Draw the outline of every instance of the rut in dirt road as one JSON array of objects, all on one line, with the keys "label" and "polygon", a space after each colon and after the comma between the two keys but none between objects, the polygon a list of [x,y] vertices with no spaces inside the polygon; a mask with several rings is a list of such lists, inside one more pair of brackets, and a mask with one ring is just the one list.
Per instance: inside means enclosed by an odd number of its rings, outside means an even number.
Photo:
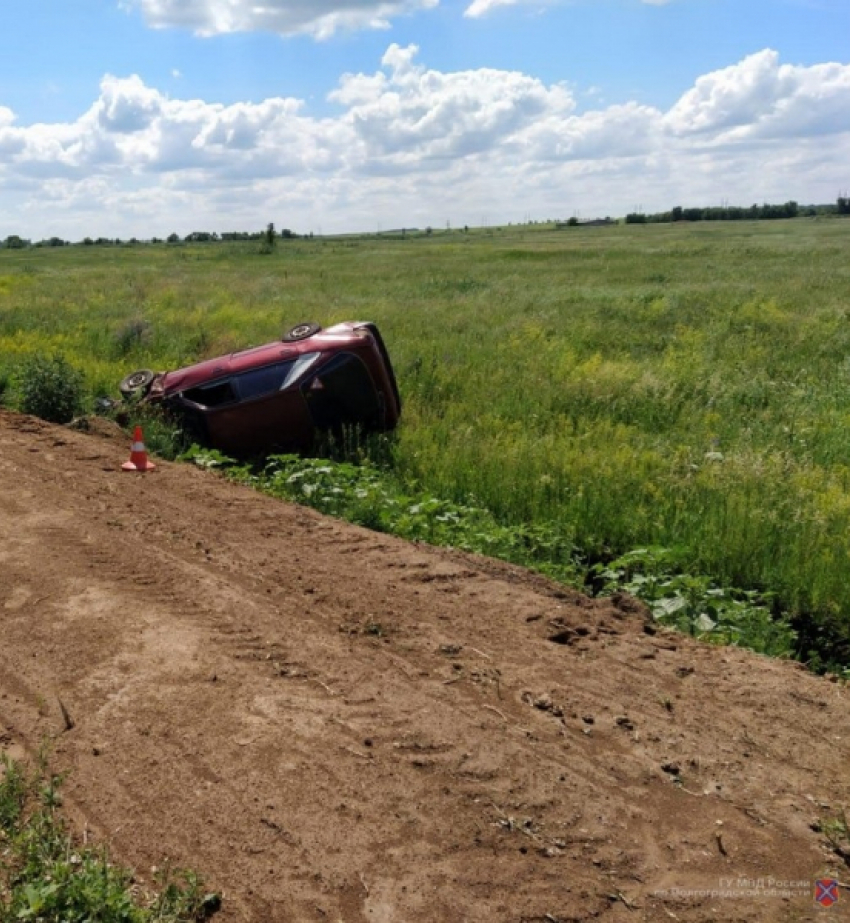
[{"label": "rut in dirt road", "polygon": [[[162,461],[146,475],[121,473],[128,445],[0,411],[0,747],[32,754],[46,735],[53,739],[54,765],[71,771],[66,787],[71,816],[144,877],[166,860],[196,870],[225,895],[219,920],[431,923],[435,921],[722,920],[825,920],[812,895],[815,878],[850,876],[847,866],[810,825],[850,804],[850,724],[847,689],[791,664],[698,644],[649,625],[642,607],[626,596],[594,601],[509,565],[374,534],[227,483],[214,475]],[[760,895],[712,896],[722,881],[765,882]],[[767,879],[801,886],[767,893]],[[74,724],[67,730],[60,701]]]}]

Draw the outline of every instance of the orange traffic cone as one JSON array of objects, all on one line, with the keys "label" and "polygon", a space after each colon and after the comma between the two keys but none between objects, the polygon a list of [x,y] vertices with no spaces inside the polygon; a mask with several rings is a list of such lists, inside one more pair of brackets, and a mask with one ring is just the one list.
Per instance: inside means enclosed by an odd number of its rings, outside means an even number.
[{"label": "orange traffic cone", "polygon": [[122,470],[129,471],[148,471],[154,469],[156,466],[148,460],[146,450],[143,442],[142,427],[136,426],[134,432],[133,443],[131,449],[130,459],[122,465]]}]

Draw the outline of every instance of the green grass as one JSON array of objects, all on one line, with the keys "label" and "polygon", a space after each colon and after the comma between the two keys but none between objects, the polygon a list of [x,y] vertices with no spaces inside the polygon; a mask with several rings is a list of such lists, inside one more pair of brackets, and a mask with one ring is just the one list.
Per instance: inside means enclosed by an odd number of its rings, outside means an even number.
[{"label": "green grass", "polygon": [[61,779],[48,772],[43,759],[33,771],[3,755],[0,761],[0,923],[19,923],[23,921],[50,923],[192,923],[209,919],[221,905],[219,895],[204,893],[201,880],[194,873],[168,871],[160,877],[158,892],[146,893],[136,885],[130,872],[112,863],[105,849],[81,845],[72,839],[59,813]]},{"label": "green grass", "polygon": [[116,393],[116,381],[136,367],[166,368],[273,338],[299,320],[375,319],[392,354],[405,403],[403,423],[392,451],[392,473],[404,494],[414,488],[451,505],[485,511],[500,529],[539,529],[590,569],[641,548],[669,548],[681,572],[753,594],[794,621],[797,654],[814,665],[850,664],[850,305],[849,221],[800,219],[791,221],[553,229],[520,227],[391,239],[357,238],[288,241],[264,257],[250,244],[0,251],[0,378],[14,403],[17,368],[33,352],[60,353],[84,371],[91,393]]}]

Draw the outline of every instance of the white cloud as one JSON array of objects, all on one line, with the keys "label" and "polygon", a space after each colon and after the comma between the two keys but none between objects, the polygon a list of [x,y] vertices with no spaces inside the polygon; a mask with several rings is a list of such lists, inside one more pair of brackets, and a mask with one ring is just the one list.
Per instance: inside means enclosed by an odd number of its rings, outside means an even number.
[{"label": "white cloud", "polygon": [[101,83],[101,97],[96,108],[98,121],[105,131],[117,134],[132,134],[146,129],[161,113],[163,99],[157,92],[145,86],[138,76],[133,76],[122,81],[108,74]]},{"label": "white cloud", "polygon": [[97,99],[75,122],[21,125],[11,110],[0,105],[0,184],[4,197],[0,239],[13,232],[32,237],[147,236],[200,229],[246,229],[268,220],[299,230],[337,231],[399,226],[476,223],[573,214],[623,214],[641,203],[647,211],[726,200],[743,204],[764,200],[830,201],[847,183],[846,165],[850,158],[850,65],[822,64],[806,67],[783,64],[770,49],[698,79],[667,112],[631,101],[581,112],[570,90],[522,73],[489,69],[443,72],[419,64],[417,48],[392,44],[374,73],[345,74],[330,97],[337,114],[318,119],[300,99],[278,98],[228,105],[197,99],[174,99],[136,77],[104,76]]},{"label": "white cloud", "polygon": [[546,163],[620,157],[631,158],[650,153],[663,145],[662,115],[658,110],[633,103],[629,103],[566,118],[550,117],[539,121],[527,132],[526,141],[531,145],[530,151],[535,161]]},{"label": "white cloud", "polygon": [[530,2],[530,0],[474,0],[466,10],[464,14],[466,17],[475,18],[485,15],[497,7],[517,5],[517,4]]},{"label": "white cloud", "polygon": [[[521,5],[532,5],[538,7],[542,7],[555,4],[559,2],[565,2],[565,0],[474,0],[465,11],[464,16],[471,18],[477,18],[488,14],[498,7]],[[672,2],[672,0],[641,0],[644,4],[660,6]]]},{"label": "white cloud", "polygon": [[677,135],[705,134],[717,141],[824,134],[830,134],[850,126],[850,66],[839,64],[823,64],[806,67],[780,64],[777,52],[768,49],[752,55],[737,64],[700,77],[693,88],[684,94],[667,115],[666,124]]},{"label": "white cloud", "polygon": [[568,91],[561,86],[545,87],[540,81],[519,73],[483,69],[447,74],[427,69],[414,63],[417,48],[392,45],[381,60],[389,74],[343,76],[339,90],[330,95],[333,100],[349,106],[345,119],[362,146],[363,157],[374,165],[375,161],[410,163],[461,157],[492,149],[544,116],[562,116],[572,111],[574,103]]},{"label": "white cloud", "polygon": [[185,28],[204,36],[236,32],[265,31],[284,35],[309,34],[319,38],[326,38],[340,30],[388,28],[391,17],[436,7],[440,0],[266,0],[262,4],[250,0],[121,0],[121,5],[128,9],[138,8],[153,28]]}]

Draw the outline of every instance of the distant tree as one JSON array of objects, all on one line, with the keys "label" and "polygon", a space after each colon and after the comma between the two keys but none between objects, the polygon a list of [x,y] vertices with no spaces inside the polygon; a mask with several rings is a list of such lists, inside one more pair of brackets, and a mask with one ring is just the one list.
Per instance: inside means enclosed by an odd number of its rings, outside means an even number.
[{"label": "distant tree", "polygon": [[274,250],[277,237],[273,223],[269,223],[265,231],[259,235],[261,242],[259,253],[265,255],[271,254]]},{"label": "distant tree", "polygon": [[850,214],[850,197],[846,196],[840,196],[837,198],[836,209],[837,214],[842,215]]},{"label": "distant tree", "polygon": [[166,239],[169,244],[176,244],[180,242],[180,236],[176,233],[171,233]]},{"label": "distant tree", "polygon": [[642,224],[647,223],[647,215],[640,213],[630,213],[626,215],[625,220],[627,224]]},{"label": "distant tree", "polygon": [[85,246],[92,246],[94,243],[93,239],[87,236],[82,240],[82,244]]},{"label": "distant tree", "polygon": [[568,219],[567,224],[568,226],[573,227],[578,226],[579,222],[577,216],[572,216]]},{"label": "distant tree", "polygon": [[24,249],[29,245],[29,241],[25,240],[18,235],[9,235],[4,241],[3,246],[8,249]]}]

